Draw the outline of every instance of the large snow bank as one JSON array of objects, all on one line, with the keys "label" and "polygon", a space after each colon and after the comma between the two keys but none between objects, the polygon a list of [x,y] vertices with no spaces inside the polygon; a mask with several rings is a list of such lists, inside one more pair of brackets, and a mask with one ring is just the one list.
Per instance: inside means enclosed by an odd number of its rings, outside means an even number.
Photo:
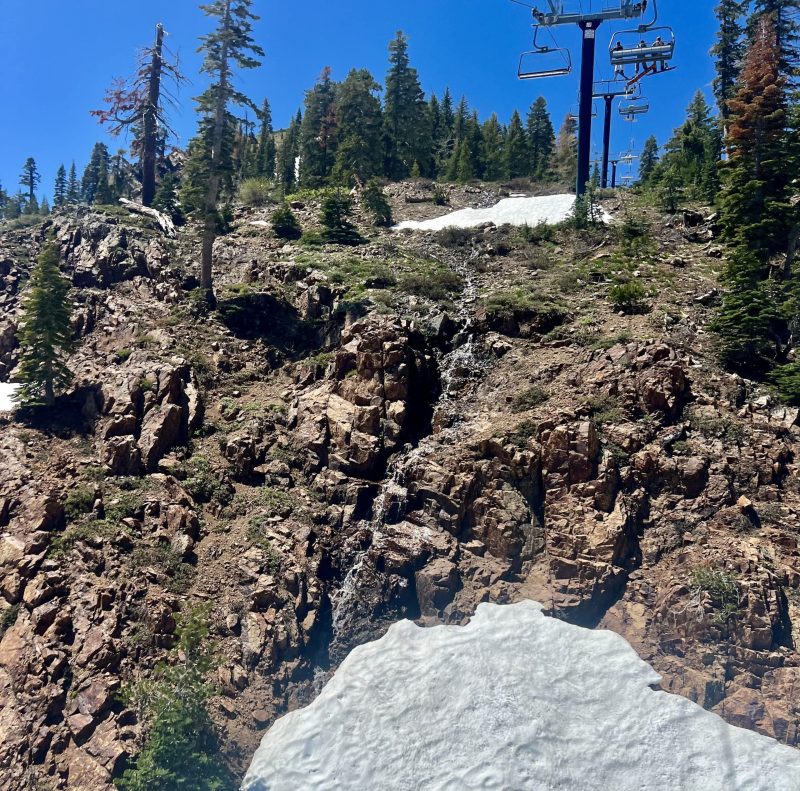
[{"label": "large snow bank", "polygon": [[15,393],[19,388],[19,384],[5,383],[0,383],[0,412],[11,411],[16,406],[12,398]]},{"label": "large snow bank", "polygon": [[800,752],[757,734],[731,726],[685,698],[650,689],[660,678],[621,637],[610,632],[585,630],[543,615],[539,604],[525,602],[511,606],[481,605],[469,626],[420,628],[407,621],[396,623],[382,639],[355,649],[313,703],[278,720],[263,739],[241,788],[251,791],[467,791],[482,789],[501,791],[796,791],[800,788]]},{"label": "large snow bank", "polygon": [[501,200],[493,207],[481,209],[466,208],[437,218],[423,221],[404,221],[397,225],[395,229],[407,229],[437,231],[448,227],[469,228],[491,221],[498,226],[505,224],[520,226],[525,225],[534,226],[540,223],[556,224],[565,220],[571,215],[575,201],[575,194],[561,194],[557,195],[532,197],[512,197]]}]

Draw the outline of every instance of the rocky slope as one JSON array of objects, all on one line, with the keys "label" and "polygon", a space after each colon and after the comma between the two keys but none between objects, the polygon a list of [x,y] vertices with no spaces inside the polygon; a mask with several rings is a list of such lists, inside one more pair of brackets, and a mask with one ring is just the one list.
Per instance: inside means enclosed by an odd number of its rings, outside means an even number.
[{"label": "rocky slope", "polygon": [[[54,234],[74,287],[75,383],[53,418],[24,414],[0,419],[0,788],[104,789],[135,755],[143,737],[136,715],[117,694],[124,683],[148,674],[173,644],[177,614],[202,601],[209,605],[219,661],[213,710],[226,760],[240,777],[264,730],[283,711],[309,701],[345,652],[406,616],[426,623],[466,621],[479,603],[536,599],[566,621],[617,630],[664,676],[663,684],[727,718],[796,746],[800,741],[800,620],[798,411],[777,405],[766,391],[718,369],[706,325],[712,314],[723,253],[701,216],[666,217],[619,197],[608,202],[616,225],[591,231],[494,228],[421,234],[363,229],[369,243],[356,248],[284,244],[266,226],[269,210],[243,211],[217,248],[219,309],[209,314],[194,298],[199,247],[191,227],[172,240],[144,219],[120,210],[57,215],[40,227],[0,232],[0,380],[8,377],[15,363],[14,324],[28,271],[45,235]],[[397,219],[435,215],[424,185],[392,186]],[[610,285],[621,278],[643,282],[647,296],[631,314],[619,313],[608,298]],[[454,207],[491,204],[498,192],[475,187],[453,191]],[[305,228],[314,228],[317,207],[313,194],[295,204]]]}]

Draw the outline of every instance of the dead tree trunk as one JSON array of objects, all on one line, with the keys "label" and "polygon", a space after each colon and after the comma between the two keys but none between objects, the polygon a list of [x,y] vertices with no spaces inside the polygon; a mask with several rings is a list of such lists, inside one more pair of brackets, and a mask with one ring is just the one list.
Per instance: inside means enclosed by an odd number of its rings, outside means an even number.
[{"label": "dead tree trunk", "polygon": [[156,29],[156,40],[152,52],[151,63],[149,69],[147,94],[143,117],[141,162],[142,174],[142,203],[146,206],[151,206],[156,192],[156,176],[158,145],[158,117],[161,95],[161,83],[163,71],[163,50],[164,28],[160,23]]}]

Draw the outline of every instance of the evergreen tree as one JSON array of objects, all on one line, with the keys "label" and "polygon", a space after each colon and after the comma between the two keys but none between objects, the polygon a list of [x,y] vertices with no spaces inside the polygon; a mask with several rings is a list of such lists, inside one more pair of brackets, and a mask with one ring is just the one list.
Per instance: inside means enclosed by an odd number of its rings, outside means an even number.
[{"label": "evergreen tree", "polygon": [[291,191],[296,186],[297,176],[297,159],[299,155],[299,140],[302,115],[299,110],[297,115],[293,118],[288,129],[284,135],[277,153],[276,171],[278,180],[285,194]]},{"label": "evergreen tree", "polygon": [[499,181],[505,176],[505,142],[503,129],[499,122],[496,113],[492,115],[483,125],[483,146],[484,178],[488,181]]},{"label": "evergreen tree", "polygon": [[[30,156],[24,164],[22,173],[19,182],[20,186],[27,188],[28,202],[31,207],[36,204],[35,191],[41,179],[35,160]],[[34,213],[32,210],[30,213]]]},{"label": "evergreen tree", "polygon": [[349,183],[353,180],[362,184],[383,172],[383,122],[380,102],[375,94],[381,89],[367,69],[357,70],[353,69],[338,87],[337,92],[335,112],[338,124],[339,144],[334,171],[338,179],[344,183]]},{"label": "evergreen tree", "polygon": [[0,218],[5,218],[8,201],[9,200],[7,192],[3,188],[0,182]]},{"label": "evergreen tree", "polygon": [[726,120],[729,114],[728,101],[733,97],[745,48],[743,40],[743,24],[742,20],[750,0],[720,0],[716,10],[719,26],[716,43],[711,51],[715,63],[716,75],[713,86],[721,117]]},{"label": "evergreen tree", "polygon": [[81,187],[77,177],[77,172],[75,162],[73,161],[70,169],[66,192],[66,202],[69,204],[76,204],[80,202],[81,196]]},{"label": "evergreen tree", "polygon": [[23,206],[24,204],[23,213],[26,215],[34,215],[39,214],[40,208],[35,194],[32,199],[29,197],[25,197],[23,200]]},{"label": "evergreen tree", "polygon": [[219,222],[218,205],[224,175],[231,170],[231,148],[235,127],[235,120],[228,109],[231,105],[258,110],[248,98],[234,87],[234,68],[251,69],[261,65],[257,58],[265,54],[252,38],[252,21],[258,19],[251,11],[252,0],[215,0],[201,7],[206,15],[216,19],[216,29],[202,38],[201,50],[205,56],[201,70],[211,78],[211,85],[196,101],[202,118],[198,135],[203,141],[196,146],[202,156],[207,157],[204,172],[198,170],[195,174],[204,184],[201,274],[201,288],[207,292],[210,302],[213,298],[213,248]]},{"label": "evergreen tree", "polygon": [[559,183],[565,186],[573,187],[577,180],[577,121],[573,115],[567,114],[559,131],[552,159],[551,170]]},{"label": "evergreen tree", "polygon": [[772,24],[778,49],[779,73],[787,85],[793,85],[797,77],[798,65],[800,65],[800,24],[798,24],[798,12],[800,12],[800,0],[753,0],[753,11],[748,21],[748,31],[751,42],[757,38],[759,25],[765,20]]},{"label": "evergreen tree", "polygon": [[81,183],[81,193],[83,201],[88,204],[107,204],[111,202],[111,197],[108,182],[108,168],[109,152],[105,144],[97,143],[93,148],[89,162],[84,172]]},{"label": "evergreen tree", "polygon": [[23,314],[18,333],[18,339],[21,349],[17,379],[22,385],[16,396],[24,404],[44,404],[51,407],[54,403],[56,391],[68,385],[72,377],[64,359],[71,341],[70,306],[67,299],[71,284],[59,272],[59,252],[56,245],[50,243],[42,251],[32,272],[29,290],[23,302]]},{"label": "evergreen tree", "polygon": [[323,225],[322,238],[327,243],[355,246],[361,243],[362,239],[351,219],[353,208],[352,200],[347,196],[338,192],[324,199],[322,204],[321,219]]},{"label": "evergreen tree", "polygon": [[331,173],[335,159],[337,143],[336,90],[331,78],[331,68],[326,66],[314,87],[306,92],[304,113],[300,131],[300,167],[301,183],[305,186],[316,187],[326,183]]},{"label": "evergreen tree", "polygon": [[441,105],[437,96],[433,93],[428,103],[428,123],[431,134],[431,148],[433,160],[434,173],[438,174],[442,164],[442,157],[445,149],[447,137],[443,124]]},{"label": "evergreen tree", "polygon": [[92,111],[102,124],[108,124],[111,132],[114,136],[129,130],[133,132],[132,153],[139,161],[139,176],[142,187],[142,204],[150,207],[156,191],[159,154],[163,151],[165,139],[171,131],[167,111],[171,101],[163,86],[164,78],[171,78],[174,84],[179,85],[185,81],[178,68],[176,60],[169,60],[165,55],[164,37],[165,33],[163,26],[159,23],[156,28],[154,45],[142,51],[135,74],[129,81],[121,80],[115,81],[104,98],[107,108]]},{"label": "evergreen tree", "polygon": [[455,121],[455,116],[453,106],[452,96],[449,87],[445,89],[441,104],[441,114],[443,131],[447,137],[451,136],[453,132]]},{"label": "evergreen tree", "polygon": [[653,178],[660,179],[663,172],[670,170],[678,184],[687,190],[694,198],[713,202],[719,187],[718,164],[721,153],[721,138],[719,126],[711,114],[711,110],[702,92],[697,91],[687,110],[687,120],[676,129],[671,139],[666,143],[664,156]]},{"label": "evergreen tree", "polygon": [[780,74],[780,63],[774,27],[769,18],[763,18],[759,24],[754,38],[748,50],[742,70],[741,85],[734,99],[729,102],[731,112],[728,137],[729,160],[726,164],[724,190],[721,199],[723,229],[728,240],[745,243],[751,251],[762,252],[764,256],[785,249],[787,219],[790,212],[787,193],[790,174],[786,165],[786,107],[785,80]]},{"label": "evergreen tree", "polygon": [[416,161],[422,174],[432,174],[431,142],[426,103],[417,72],[409,63],[407,37],[399,30],[396,37],[389,45],[390,65],[385,84],[384,128],[385,140],[385,174],[392,179],[401,179],[409,176]]},{"label": "evergreen tree", "polygon": [[366,184],[361,196],[361,202],[363,207],[372,217],[374,224],[379,227],[386,227],[391,226],[393,221],[391,208],[386,196],[377,179],[372,177]]},{"label": "evergreen tree", "polygon": [[507,131],[505,145],[505,166],[506,176],[511,179],[527,175],[529,171],[530,151],[526,134],[519,113],[515,110],[513,114]]},{"label": "evergreen tree", "polygon": [[50,214],[50,206],[49,202],[46,197],[43,197],[39,207],[38,213],[43,216],[46,216]]},{"label": "evergreen tree", "polygon": [[261,126],[259,136],[256,166],[256,176],[271,179],[275,178],[276,154],[276,146],[272,121],[271,109],[268,101],[265,97],[260,114]]},{"label": "evergreen tree", "polygon": [[538,181],[546,180],[555,144],[555,137],[552,122],[548,112],[546,102],[543,97],[539,97],[532,105],[527,118],[527,131],[530,153],[529,176]]},{"label": "evergreen tree", "polygon": [[639,171],[639,180],[641,184],[646,186],[650,180],[658,163],[659,153],[659,148],[656,137],[652,135],[645,141],[640,158]]},{"label": "evergreen tree", "polygon": [[178,195],[178,180],[175,174],[171,173],[167,173],[161,180],[152,203],[152,207],[169,216],[177,226],[184,223],[185,219]]},{"label": "evergreen tree", "polygon": [[67,203],[67,177],[66,170],[63,164],[59,166],[55,180],[53,196],[54,202],[54,206],[57,208],[61,207]]}]

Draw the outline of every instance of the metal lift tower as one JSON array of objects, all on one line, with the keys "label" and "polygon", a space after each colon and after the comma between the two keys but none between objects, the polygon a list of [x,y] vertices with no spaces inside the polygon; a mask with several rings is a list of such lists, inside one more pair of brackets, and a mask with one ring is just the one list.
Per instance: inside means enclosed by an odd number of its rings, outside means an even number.
[{"label": "metal lift tower", "polygon": [[577,23],[582,33],[582,53],[579,101],[578,159],[576,193],[580,196],[584,194],[590,177],[591,139],[591,127],[596,39],[596,32],[602,21],[633,19],[642,18],[647,5],[644,1],[620,0],[617,7],[592,11],[591,6],[597,3],[589,0],[590,11],[585,14],[579,2],[579,11],[565,11],[565,0],[546,0],[547,10],[542,11],[534,7],[532,14],[538,26],[551,27]]}]

